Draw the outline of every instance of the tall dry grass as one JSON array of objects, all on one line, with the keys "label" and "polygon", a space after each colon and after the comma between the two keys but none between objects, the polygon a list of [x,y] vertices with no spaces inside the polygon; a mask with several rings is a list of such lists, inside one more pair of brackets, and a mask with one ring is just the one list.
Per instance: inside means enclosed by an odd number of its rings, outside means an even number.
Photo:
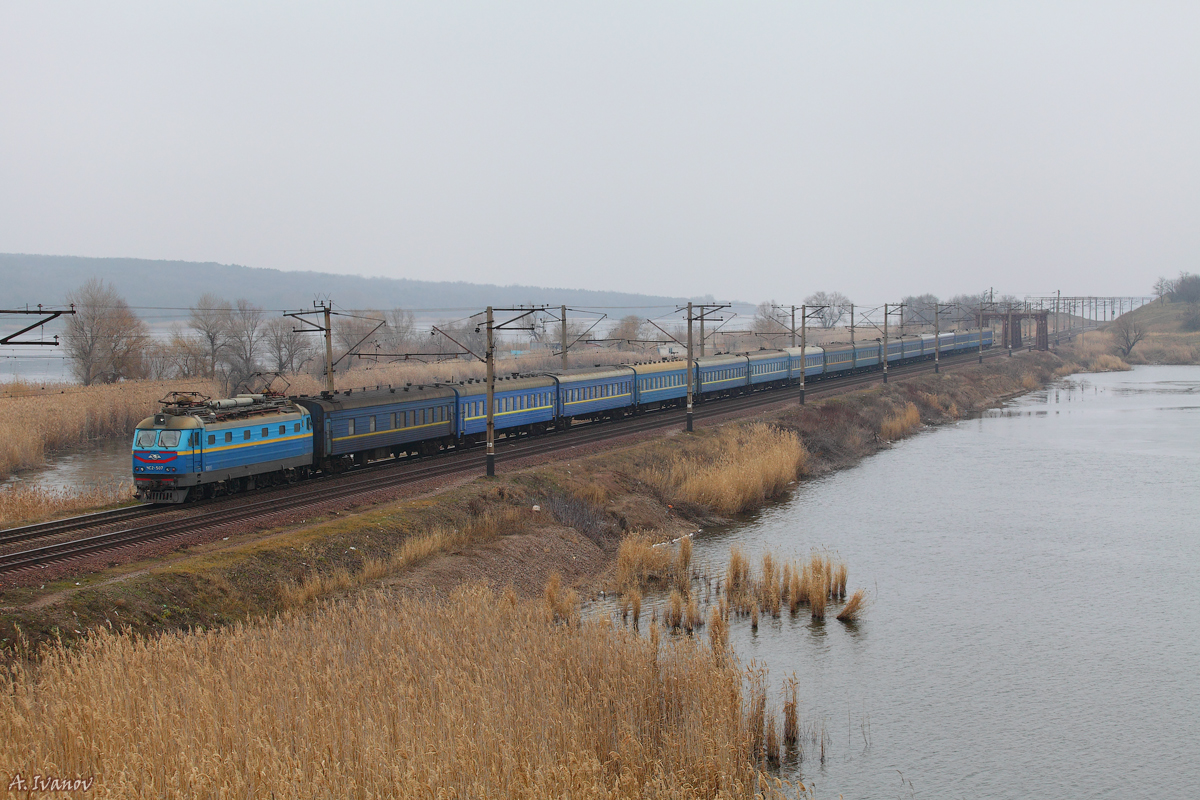
[{"label": "tall dry grass", "polygon": [[0,526],[9,527],[73,513],[85,512],[126,503],[133,499],[133,484],[127,480],[103,485],[73,489],[56,489],[18,484],[0,489]]},{"label": "tall dry grass", "polygon": [[640,477],[663,497],[704,507],[723,514],[733,514],[753,508],[780,494],[807,469],[808,455],[797,434],[761,422],[748,425],[726,426],[692,444],[666,462],[649,466],[642,470]]},{"label": "tall dry grass", "polygon": [[97,794],[117,798],[271,797],[424,798],[433,797],[620,798],[782,797],[787,787],[760,773],[754,756],[767,722],[759,693],[747,698],[742,675],[692,636],[661,643],[655,629],[649,638],[592,621],[571,627],[552,624],[543,604],[468,586],[444,601],[374,594],[305,614],[285,613],[269,622],[143,639],[100,630],[72,649],[50,648],[39,665],[0,671],[0,761],[9,773],[95,777]]},{"label": "tall dry grass", "polygon": [[902,409],[886,416],[881,423],[880,432],[881,438],[891,441],[903,438],[922,425],[919,411],[914,403],[908,401]]}]

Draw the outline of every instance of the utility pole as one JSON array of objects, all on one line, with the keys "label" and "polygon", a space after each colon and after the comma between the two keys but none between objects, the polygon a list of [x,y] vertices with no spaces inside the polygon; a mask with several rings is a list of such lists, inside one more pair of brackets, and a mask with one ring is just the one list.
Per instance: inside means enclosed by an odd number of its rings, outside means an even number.
[{"label": "utility pole", "polygon": [[1012,339],[1013,341],[1014,332],[1012,326],[1012,305],[1010,302],[1007,307],[1007,315],[1006,332],[1008,340],[1007,344],[1008,356],[1011,358],[1013,354]]},{"label": "utility pole", "polygon": [[935,316],[934,320],[935,332],[935,374],[940,373],[940,309],[939,304],[935,302],[934,306]]},{"label": "utility pole", "polygon": [[796,343],[796,334],[795,319],[796,305],[791,305],[791,323],[790,327],[791,337],[791,347],[795,349]]},{"label": "utility pole", "polygon": [[850,304],[850,326],[849,330],[850,334],[850,341],[852,349],[852,370],[857,370],[857,354],[855,340],[855,307],[853,303]]},{"label": "utility pole", "polygon": [[807,310],[806,305],[801,305],[801,374],[799,398],[800,405],[805,405],[805,381],[807,368],[806,359],[806,346]]},{"label": "utility pole", "polygon": [[335,391],[335,385],[333,373],[332,335],[331,322],[331,309],[329,304],[325,304],[323,309],[324,319],[324,331],[326,358],[326,391],[331,394]]},{"label": "utility pole", "polygon": [[686,431],[693,432],[693,395],[694,391],[693,382],[694,369],[693,352],[693,305],[690,301],[687,305],[687,387],[686,410]]},{"label": "utility pole", "polygon": [[[486,348],[485,352],[486,370],[486,477],[494,477],[495,473],[495,424],[494,396],[495,374],[494,333],[494,318],[493,307],[489,306],[486,309]],[[565,353],[565,347],[566,343],[564,334],[563,344]],[[564,315],[564,330],[565,328],[565,313]]]},{"label": "utility pole", "polygon": [[[339,312],[333,312],[331,300],[313,300],[314,311],[296,312],[285,312],[283,316],[293,318],[305,326],[299,329],[293,329],[293,332],[323,333],[325,341],[325,360],[326,366],[325,375],[326,393],[332,395],[335,391],[334,371],[337,362],[333,358],[331,317]],[[356,353],[357,348],[380,328],[387,324],[385,320],[370,320],[379,323],[343,355],[338,361],[348,356],[353,357]],[[305,317],[318,313],[323,316],[323,327]]]},{"label": "utility pole", "polygon": [[702,308],[699,317],[699,342],[700,356],[706,356],[705,328],[705,315],[706,309]]},{"label": "utility pole", "polygon": [[562,368],[565,372],[568,368],[568,351],[567,338],[568,334],[567,317],[567,309],[566,305],[561,305],[561,346]]},{"label": "utility pole", "polygon": [[889,305],[885,302],[884,308],[883,349],[883,384],[888,383],[888,367],[889,311]]}]

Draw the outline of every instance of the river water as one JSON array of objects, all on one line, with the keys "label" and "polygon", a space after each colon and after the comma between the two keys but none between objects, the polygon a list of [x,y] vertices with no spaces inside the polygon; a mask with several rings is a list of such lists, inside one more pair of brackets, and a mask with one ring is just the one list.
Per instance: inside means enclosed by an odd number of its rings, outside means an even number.
[{"label": "river water", "polygon": [[850,588],[867,587],[874,603],[857,626],[811,622],[807,614],[765,621],[755,633],[745,621],[731,624],[731,640],[745,664],[753,660],[769,668],[774,686],[793,671],[800,685],[802,727],[824,727],[825,762],[812,742],[790,772],[815,785],[819,797],[1035,798],[1200,797],[1200,367],[1139,367],[1132,372],[1074,376],[967,422],[921,434],[848,470],[803,485],[790,500],[771,508],[746,525],[696,535],[694,561],[716,573],[735,543],[755,557],[765,550],[799,558],[816,545],[838,551],[850,568]]}]

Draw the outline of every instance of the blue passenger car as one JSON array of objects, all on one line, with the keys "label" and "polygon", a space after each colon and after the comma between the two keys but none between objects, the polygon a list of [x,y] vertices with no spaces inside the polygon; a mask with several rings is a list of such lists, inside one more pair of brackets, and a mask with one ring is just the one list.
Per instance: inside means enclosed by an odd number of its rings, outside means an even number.
[{"label": "blue passenger car", "polygon": [[849,344],[831,344],[824,347],[825,361],[825,374],[830,375],[851,370],[854,366],[855,353]]},{"label": "blue passenger car", "polygon": [[748,355],[749,384],[754,385],[769,384],[787,380],[790,376],[789,369],[789,357],[787,352],[783,350],[763,350]]},{"label": "blue passenger car", "polygon": [[634,375],[634,403],[637,408],[655,408],[677,403],[687,396],[687,361],[672,360],[630,365]]},{"label": "blue passenger car", "polygon": [[923,342],[921,337],[917,336],[907,336],[898,338],[901,345],[901,361],[910,361],[920,359],[923,354]]},{"label": "blue passenger car", "polygon": [[[541,433],[552,427],[555,419],[556,385],[554,378],[549,376],[501,378],[495,380],[493,392],[496,405],[494,423],[496,432]],[[456,385],[458,393],[458,420],[457,437],[469,443],[480,441],[486,435],[487,407],[486,403],[487,387],[485,381],[471,381]]]},{"label": "blue passenger car", "polygon": [[565,419],[613,418],[633,409],[634,381],[636,374],[633,368],[626,366],[613,366],[571,370],[555,375],[558,385],[558,415]]},{"label": "blue passenger car", "polygon": [[433,385],[419,385],[326,393],[313,397],[300,396],[295,401],[310,411],[314,426],[314,461],[321,469],[336,472],[352,464],[375,459],[412,453],[432,454],[453,441],[454,415],[457,393],[453,388]]},{"label": "blue passenger car", "polygon": [[697,382],[701,394],[723,393],[748,386],[748,360],[746,355],[727,354],[695,358]]},{"label": "blue passenger car", "polygon": [[824,348],[817,346],[808,346],[804,348],[797,347],[785,349],[789,362],[789,374],[793,382],[798,382],[801,375],[801,358],[807,363],[803,372],[806,379],[812,378],[822,375],[824,371]]},{"label": "blue passenger car", "polygon": [[876,341],[867,341],[869,342],[856,343],[854,347],[854,369],[872,368],[880,365],[880,358],[881,344]]}]

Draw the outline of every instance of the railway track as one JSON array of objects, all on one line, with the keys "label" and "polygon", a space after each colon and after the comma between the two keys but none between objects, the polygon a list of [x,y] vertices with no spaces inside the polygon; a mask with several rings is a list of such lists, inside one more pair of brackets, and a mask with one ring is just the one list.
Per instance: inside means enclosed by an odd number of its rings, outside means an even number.
[{"label": "railway track", "polygon": [[[68,532],[93,532],[89,535],[0,555],[0,574],[30,570],[100,552],[123,550],[146,543],[285,512],[301,512],[336,500],[362,498],[416,481],[482,472],[486,460],[482,446],[462,451],[450,451],[427,459],[378,462],[340,475],[246,496],[207,501],[189,505],[184,515],[167,513],[179,508],[143,506],[43,523],[0,532],[0,545],[60,536]],[[498,440],[497,456],[507,460],[551,453],[627,435],[681,426],[687,413],[680,407],[614,421],[586,423],[556,435]],[[786,386],[695,405],[695,420],[727,415],[799,398],[800,386]],[[805,395],[818,398],[882,382],[882,372],[869,372],[829,381],[809,381]],[[934,362],[922,361],[889,369],[889,377],[902,378],[934,371]],[[942,358],[942,366],[953,367],[977,363],[977,352]],[[147,523],[102,532],[100,528],[131,521],[136,523],[149,516]],[[1007,351],[994,348],[983,355],[988,359],[1001,356]]]}]

